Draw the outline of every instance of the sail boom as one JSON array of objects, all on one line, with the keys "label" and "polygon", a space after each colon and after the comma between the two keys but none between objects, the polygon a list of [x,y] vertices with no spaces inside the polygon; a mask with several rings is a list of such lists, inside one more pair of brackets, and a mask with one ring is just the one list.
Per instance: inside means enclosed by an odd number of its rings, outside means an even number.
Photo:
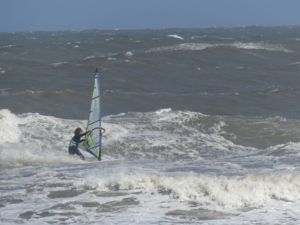
[{"label": "sail boom", "polygon": [[97,120],[88,124],[88,126],[92,125],[98,122],[100,122],[100,118],[99,120]]}]

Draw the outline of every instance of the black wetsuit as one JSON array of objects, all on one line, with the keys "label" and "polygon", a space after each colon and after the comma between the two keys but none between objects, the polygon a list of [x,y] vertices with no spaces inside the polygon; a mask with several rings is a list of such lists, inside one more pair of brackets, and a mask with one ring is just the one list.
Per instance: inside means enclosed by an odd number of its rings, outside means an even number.
[{"label": "black wetsuit", "polygon": [[79,135],[74,135],[71,140],[69,144],[69,149],[68,147],[69,153],[69,154],[73,155],[75,154],[79,155],[83,160],[84,158],[84,157],[80,151],[79,151],[78,147],[81,142],[85,141],[85,139],[83,139],[81,140],[80,138],[86,135],[89,132],[84,132],[86,133],[83,133]]}]

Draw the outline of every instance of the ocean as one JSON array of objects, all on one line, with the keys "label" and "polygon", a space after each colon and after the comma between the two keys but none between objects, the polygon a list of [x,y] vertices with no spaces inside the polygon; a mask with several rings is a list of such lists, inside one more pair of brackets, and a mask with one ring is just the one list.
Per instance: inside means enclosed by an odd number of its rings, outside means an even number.
[{"label": "ocean", "polygon": [[[300,216],[300,27],[254,27],[233,28],[179,29],[145,30],[99,30],[48,32],[0,33],[0,224],[6,225],[27,224],[33,225],[56,224],[151,224],[252,225],[299,224]],[[82,151],[88,160],[83,161],[78,157],[68,155],[67,147],[76,127],[86,128],[96,67],[100,70],[101,80],[103,126],[106,130],[103,139],[103,161],[99,162],[86,152]]]}]

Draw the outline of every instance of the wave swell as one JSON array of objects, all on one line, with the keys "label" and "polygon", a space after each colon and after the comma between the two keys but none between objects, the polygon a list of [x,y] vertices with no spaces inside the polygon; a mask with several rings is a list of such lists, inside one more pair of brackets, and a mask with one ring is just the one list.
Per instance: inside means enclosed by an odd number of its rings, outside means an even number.
[{"label": "wave swell", "polygon": [[173,177],[169,176],[150,175],[140,174],[121,174],[112,176],[114,178],[104,178],[98,179],[95,177],[91,177],[81,185],[92,187],[102,191],[127,191],[132,192],[141,191],[150,195],[166,195],[175,200],[197,203],[198,207],[216,210],[241,210],[245,208],[262,207],[274,201],[285,201],[287,202],[299,200],[300,188],[300,179],[299,175],[291,174],[280,174],[276,175],[258,174],[251,174],[243,176],[203,176],[177,176]]},{"label": "wave swell", "polygon": [[292,51],[280,45],[275,45],[262,42],[255,43],[253,42],[246,43],[242,42],[234,42],[229,44],[221,43],[214,44],[206,43],[184,43],[176,45],[167,46],[154,48],[147,50],[146,53],[164,52],[181,51],[200,51],[211,48],[226,47],[239,49],[252,50],[257,50],[274,51],[278,52],[291,53]]}]

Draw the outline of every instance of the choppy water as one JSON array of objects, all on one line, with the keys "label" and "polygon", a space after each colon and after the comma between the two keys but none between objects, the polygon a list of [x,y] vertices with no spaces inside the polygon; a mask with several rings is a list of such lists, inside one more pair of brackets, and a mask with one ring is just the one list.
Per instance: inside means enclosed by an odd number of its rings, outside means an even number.
[{"label": "choppy water", "polygon": [[[299,224],[300,215],[300,177],[299,173],[300,123],[298,100],[300,96],[300,27],[267,28],[251,27],[230,29],[115,31],[0,33],[0,221],[4,224],[205,224]],[[78,126],[85,127],[94,71],[97,66],[102,73],[102,87],[104,98],[104,112],[103,125],[106,129],[104,140],[104,161],[98,164],[86,153],[88,160],[84,162],[67,154],[67,144],[74,128]]]}]

